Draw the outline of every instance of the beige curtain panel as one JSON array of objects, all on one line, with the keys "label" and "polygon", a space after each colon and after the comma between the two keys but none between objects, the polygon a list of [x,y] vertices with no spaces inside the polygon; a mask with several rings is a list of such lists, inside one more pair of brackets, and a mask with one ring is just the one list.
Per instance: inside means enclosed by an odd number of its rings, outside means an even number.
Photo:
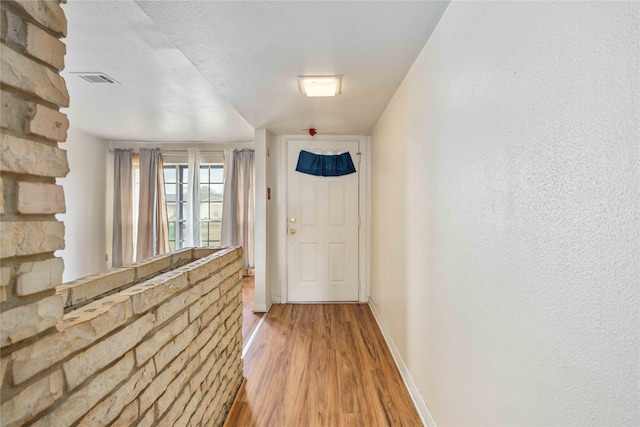
[{"label": "beige curtain panel", "polygon": [[133,262],[133,171],[132,150],[128,149],[116,149],[114,152],[114,197],[112,245],[112,267],[119,267]]},{"label": "beige curtain panel", "polygon": [[[114,205],[112,266],[117,267],[130,264],[134,261],[140,261],[159,254],[169,252],[168,233],[168,226],[162,157],[159,149],[140,149],[139,157],[129,149],[115,149],[114,154]],[[139,176],[138,197],[134,202],[134,177],[136,162],[139,166]],[[134,217],[134,208],[137,204],[137,218]],[[137,221],[137,228],[134,236],[134,225]]]},{"label": "beige curtain panel", "polygon": [[166,196],[164,178],[164,168],[163,159],[160,153],[158,157],[157,173],[156,177],[157,181],[157,200],[156,205],[157,211],[155,250],[155,254],[162,254],[170,251],[169,242],[168,219],[166,200]]},{"label": "beige curtain panel", "polygon": [[222,226],[222,245],[239,245],[243,246],[244,256],[243,269],[249,270],[254,268],[255,238],[254,228],[255,206],[255,182],[254,163],[255,151],[248,149],[239,150],[225,150],[225,181]]},{"label": "beige curtain panel", "polygon": [[160,150],[156,149],[140,149],[139,160],[140,165],[138,219],[136,261],[140,261],[167,251],[168,247],[168,228],[164,190],[164,185],[161,155]]}]

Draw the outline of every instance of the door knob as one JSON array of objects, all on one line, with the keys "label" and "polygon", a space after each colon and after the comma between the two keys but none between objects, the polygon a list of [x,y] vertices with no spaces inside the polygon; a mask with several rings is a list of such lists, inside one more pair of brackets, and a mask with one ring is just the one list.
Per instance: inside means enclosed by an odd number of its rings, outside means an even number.
[{"label": "door knob", "polygon": [[290,223],[294,223],[296,222],[296,218],[294,217],[290,217],[289,220]]},{"label": "door knob", "polygon": [[296,234],[296,230],[294,229],[290,229],[289,232],[290,235],[294,235]]}]

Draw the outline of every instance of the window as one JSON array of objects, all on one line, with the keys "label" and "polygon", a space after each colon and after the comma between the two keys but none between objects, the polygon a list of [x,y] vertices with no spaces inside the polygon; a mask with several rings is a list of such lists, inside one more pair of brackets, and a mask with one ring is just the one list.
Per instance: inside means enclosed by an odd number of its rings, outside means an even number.
[{"label": "window", "polygon": [[[219,163],[205,163],[200,165],[199,215],[200,219],[200,246],[215,246],[220,245],[223,195],[223,165]],[[165,164],[164,169],[165,186],[167,205],[167,212],[169,224],[169,243],[171,251],[184,247],[186,228],[188,176],[188,165],[179,163],[171,164]]]},{"label": "window", "polygon": [[184,246],[186,223],[186,201],[188,178],[188,170],[187,165],[175,164],[164,165],[164,169],[165,189],[169,230],[169,244],[171,252]]},{"label": "window", "polygon": [[221,164],[210,164],[204,165],[200,164],[200,224],[201,228],[200,232],[201,246],[218,246],[221,242],[221,226],[224,180],[223,167]]}]

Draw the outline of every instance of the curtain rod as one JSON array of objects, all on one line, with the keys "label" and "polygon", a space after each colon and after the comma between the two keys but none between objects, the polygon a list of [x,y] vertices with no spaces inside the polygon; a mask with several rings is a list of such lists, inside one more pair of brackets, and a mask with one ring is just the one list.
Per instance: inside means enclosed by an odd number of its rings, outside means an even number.
[{"label": "curtain rod", "polygon": [[[188,149],[184,150],[166,150],[160,149],[161,153],[168,154],[188,154]],[[212,154],[223,153],[225,149],[220,149],[222,150],[211,151],[213,150],[199,150],[200,155],[201,154]],[[130,150],[134,153],[139,153],[139,149],[137,148],[118,148],[121,149],[126,150]],[[115,149],[109,149],[108,152],[111,153],[115,152]]]}]

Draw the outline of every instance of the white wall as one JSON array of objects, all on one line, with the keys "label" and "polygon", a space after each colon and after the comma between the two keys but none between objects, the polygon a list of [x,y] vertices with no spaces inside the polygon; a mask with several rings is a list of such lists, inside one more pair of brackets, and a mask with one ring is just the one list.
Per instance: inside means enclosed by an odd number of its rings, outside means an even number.
[{"label": "white wall", "polygon": [[372,298],[437,425],[637,425],[640,418],[640,275],[639,184],[640,106],[639,3],[575,2],[452,2],[372,133]]},{"label": "white wall", "polygon": [[57,180],[64,188],[66,207],[66,213],[58,216],[65,225],[65,249],[57,253],[64,259],[65,267],[63,278],[65,282],[73,280],[77,278],[107,270],[105,230],[105,218],[106,204],[105,199],[107,146],[106,141],[71,128],[69,131],[67,141],[62,147],[67,150],[70,171],[66,178]]},{"label": "white wall", "polygon": [[255,294],[254,311],[259,312],[267,312],[271,304],[271,286],[270,267],[267,263],[267,249],[270,244],[270,233],[267,229],[268,222],[266,193],[267,191],[267,170],[269,166],[267,160],[267,147],[269,136],[267,130],[263,128],[255,129],[255,157],[254,161],[255,167],[255,219],[254,223],[255,237],[255,274],[254,278],[255,288]]},{"label": "white wall", "polygon": [[268,216],[267,229],[269,237],[267,256],[267,263],[270,272],[271,302],[280,303],[282,298],[281,289],[284,280],[286,280],[285,263],[286,252],[284,247],[286,242],[282,237],[287,235],[286,223],[286,213],[283,209],[286,205],[286,163],[282,163],[285,154],[284,145],[284,138],[268,133],[267,138],[267,186],[271,191],[271,198],[267,200],[267,210]]}]

